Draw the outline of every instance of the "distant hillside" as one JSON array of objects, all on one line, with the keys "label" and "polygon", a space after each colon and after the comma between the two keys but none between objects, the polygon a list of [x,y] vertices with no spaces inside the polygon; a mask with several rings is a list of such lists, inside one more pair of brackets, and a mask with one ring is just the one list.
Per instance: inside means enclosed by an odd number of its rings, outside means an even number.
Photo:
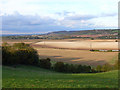
[{"label": "distant hillside", "polygon": [[100,30],[89,30],[75,31],[60,31],[48,33],[43,36],[47,36],[45,37],[49,38],[64,39],[65,39],[68,38],[66,39],[73,38],[90,38],[105,39],[117,39],[118,37],[118,30],[116,29],[102,29]]},{"label": "distant hillside", "polygon": [[52,32],[45,34],[30,35],[26,35],[20,36],[21,35],[13,36],[6,36],[6,38],[13,39],[67,39],[78,38],[87,39],[85,38],[90,39],[88,38],[93,39],[118,39],[118,29],[100,29],[98,30],[89,30],[75,31],[60,31]]},{"label": "distant hillside", "polygon": [[104,30],[100,29],[102,30],[89,30],[75,31],[60,31],[48,33],[48,35],[58,34],[59,35],[91,35],[104,34],[111,34],[118,33],[118,30],[116,29],[102,29]]}]

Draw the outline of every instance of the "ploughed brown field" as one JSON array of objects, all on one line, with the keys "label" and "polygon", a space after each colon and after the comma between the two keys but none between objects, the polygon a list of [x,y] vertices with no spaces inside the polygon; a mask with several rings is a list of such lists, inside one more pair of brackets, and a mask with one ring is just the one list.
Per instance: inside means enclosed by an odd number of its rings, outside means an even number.
[{"label": "ploughed brown field", "polygon": [[118,48],[118,42],[115,42],[115,40],[84,40],[74,39],[58,40],[43,40],[37,39],[39,40],[3,40],[3,42],[8,42],[9,44],[18,43],[22,42],[27,43],[34,47],[38,52],[40,56],[40,58],[49,58],[53,61],[60,61],[69,63],[91,65],[93,66],[102,65],[106,63],[114,64],[114,63],[118,58],[118,52],[92,52],[88,50],[93,49],[105,49],[112,50],[110,49],[117,50]]}]

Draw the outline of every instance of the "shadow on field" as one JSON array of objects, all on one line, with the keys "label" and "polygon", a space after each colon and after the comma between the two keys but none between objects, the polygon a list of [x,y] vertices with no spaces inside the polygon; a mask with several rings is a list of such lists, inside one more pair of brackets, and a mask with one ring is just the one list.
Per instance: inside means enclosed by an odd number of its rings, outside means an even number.
[{"label": "shadow on field", "polygon": [[99,60],[101,61],[93,60],[80,60],[76,62],[75,60],[74,63],[78,63],[84,65],[88,65],[92,66],[103,65],[107,63],[105,60]]},{"label": "shadow on field", "polygon": [[89,65],[93,66],[102,65],[106,63],[108,63],[104,60],[98,60],[100,61],[96,60],[83,60],[83,58],[68,58],[60,56],[50,56],[40,55],[40,58],[50,58],[52,62],[53,61],[59,61],[72,64],[78,64],[85,65]]}]

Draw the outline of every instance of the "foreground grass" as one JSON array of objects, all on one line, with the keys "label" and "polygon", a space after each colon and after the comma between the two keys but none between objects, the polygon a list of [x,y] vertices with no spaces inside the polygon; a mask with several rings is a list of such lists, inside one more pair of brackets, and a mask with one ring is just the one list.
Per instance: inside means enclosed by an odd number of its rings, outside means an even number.
[{"label": "foreground grass", "polygon": [[3,86],[1,87],[6,88],[16,88],[14,87],[21,88],[117,88],[118,86],[118,71],[113,71],[102,73],[98,73],[82,74],[84,73],[78,74],[71,74],[59,73],[52,71],[47,70],[36,67],[30,66],[19,66],[16,68],[9,67],[5,66],[3,66],[3,80],[2,82]]}]

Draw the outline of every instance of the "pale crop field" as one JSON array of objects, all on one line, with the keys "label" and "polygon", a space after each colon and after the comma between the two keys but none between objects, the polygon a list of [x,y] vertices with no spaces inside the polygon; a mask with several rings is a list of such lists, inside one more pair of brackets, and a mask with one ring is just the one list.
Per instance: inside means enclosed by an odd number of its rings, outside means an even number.
[{"label": "pale crop field", "polygon": [[[24,42],[25,43],[29,44],[35,48],[38,51],[40,58],[49,58],[53,61],[60,61],[70,63],[76,64],[91,65],[93,66],[102,65],[106,63],[114,64],[115,61],[118,60],[118,52],[92,52],[88,50],[91,49],[118,49],[118,42],[115,42],[115,40],[43,40],[39,39],[35,40],[34,39],[32,40],[4,40],[4,42],[8,42],[9,44],[18,43]],[[75,50],[76,49],[78,50]]]},{"label": "pale crop field", "polygon": [[[95,66],[100,65],[102,65],[106,63],[114,64],[117,59],[118,61],[118,52],[93,52],[88,50],[92,49],[96,49],[101,50],[101,49],[114,50],[114,49],[117,50],[118,48],[118,42],[116,42],[113,40],[84,40],[68,41],[70,40],[65,41],[61,40],[60,42],[60,40],[56,41],[52,40],[54,41],[44,41],[38,42],[33,45],[37,50],[40,56],[40,58],[47,58],[47,57],[52,59],[52,61],[60,61],[68,63],[78,64],[89,65]],[[42,47],[44,48],[41,48]]]},{"label": "pale crop field", "polygon": [[89,65],[95,66],[100,65],[102,65],[106,63],[114,64],[114,63],[118,58],[118,52],[93,52],[86,50],[75,50],[61,49],[45,48],[38,48],[34,47],[38,52],[40,56],[40,58],[49,58],[53,61],[60,61],[68,63],[78,64]]},{"label": "pale crop field", "polygon": [[41,42],[37,42],[36,45],[40,45],[48,47],[58,48],[62,48],[75,49],[106,49],[110,50],[113,49],[117,50],[118,48],[118,42],[105,42],[91,41],[76,41],[72,42],[68,41],[43,41]]}]

